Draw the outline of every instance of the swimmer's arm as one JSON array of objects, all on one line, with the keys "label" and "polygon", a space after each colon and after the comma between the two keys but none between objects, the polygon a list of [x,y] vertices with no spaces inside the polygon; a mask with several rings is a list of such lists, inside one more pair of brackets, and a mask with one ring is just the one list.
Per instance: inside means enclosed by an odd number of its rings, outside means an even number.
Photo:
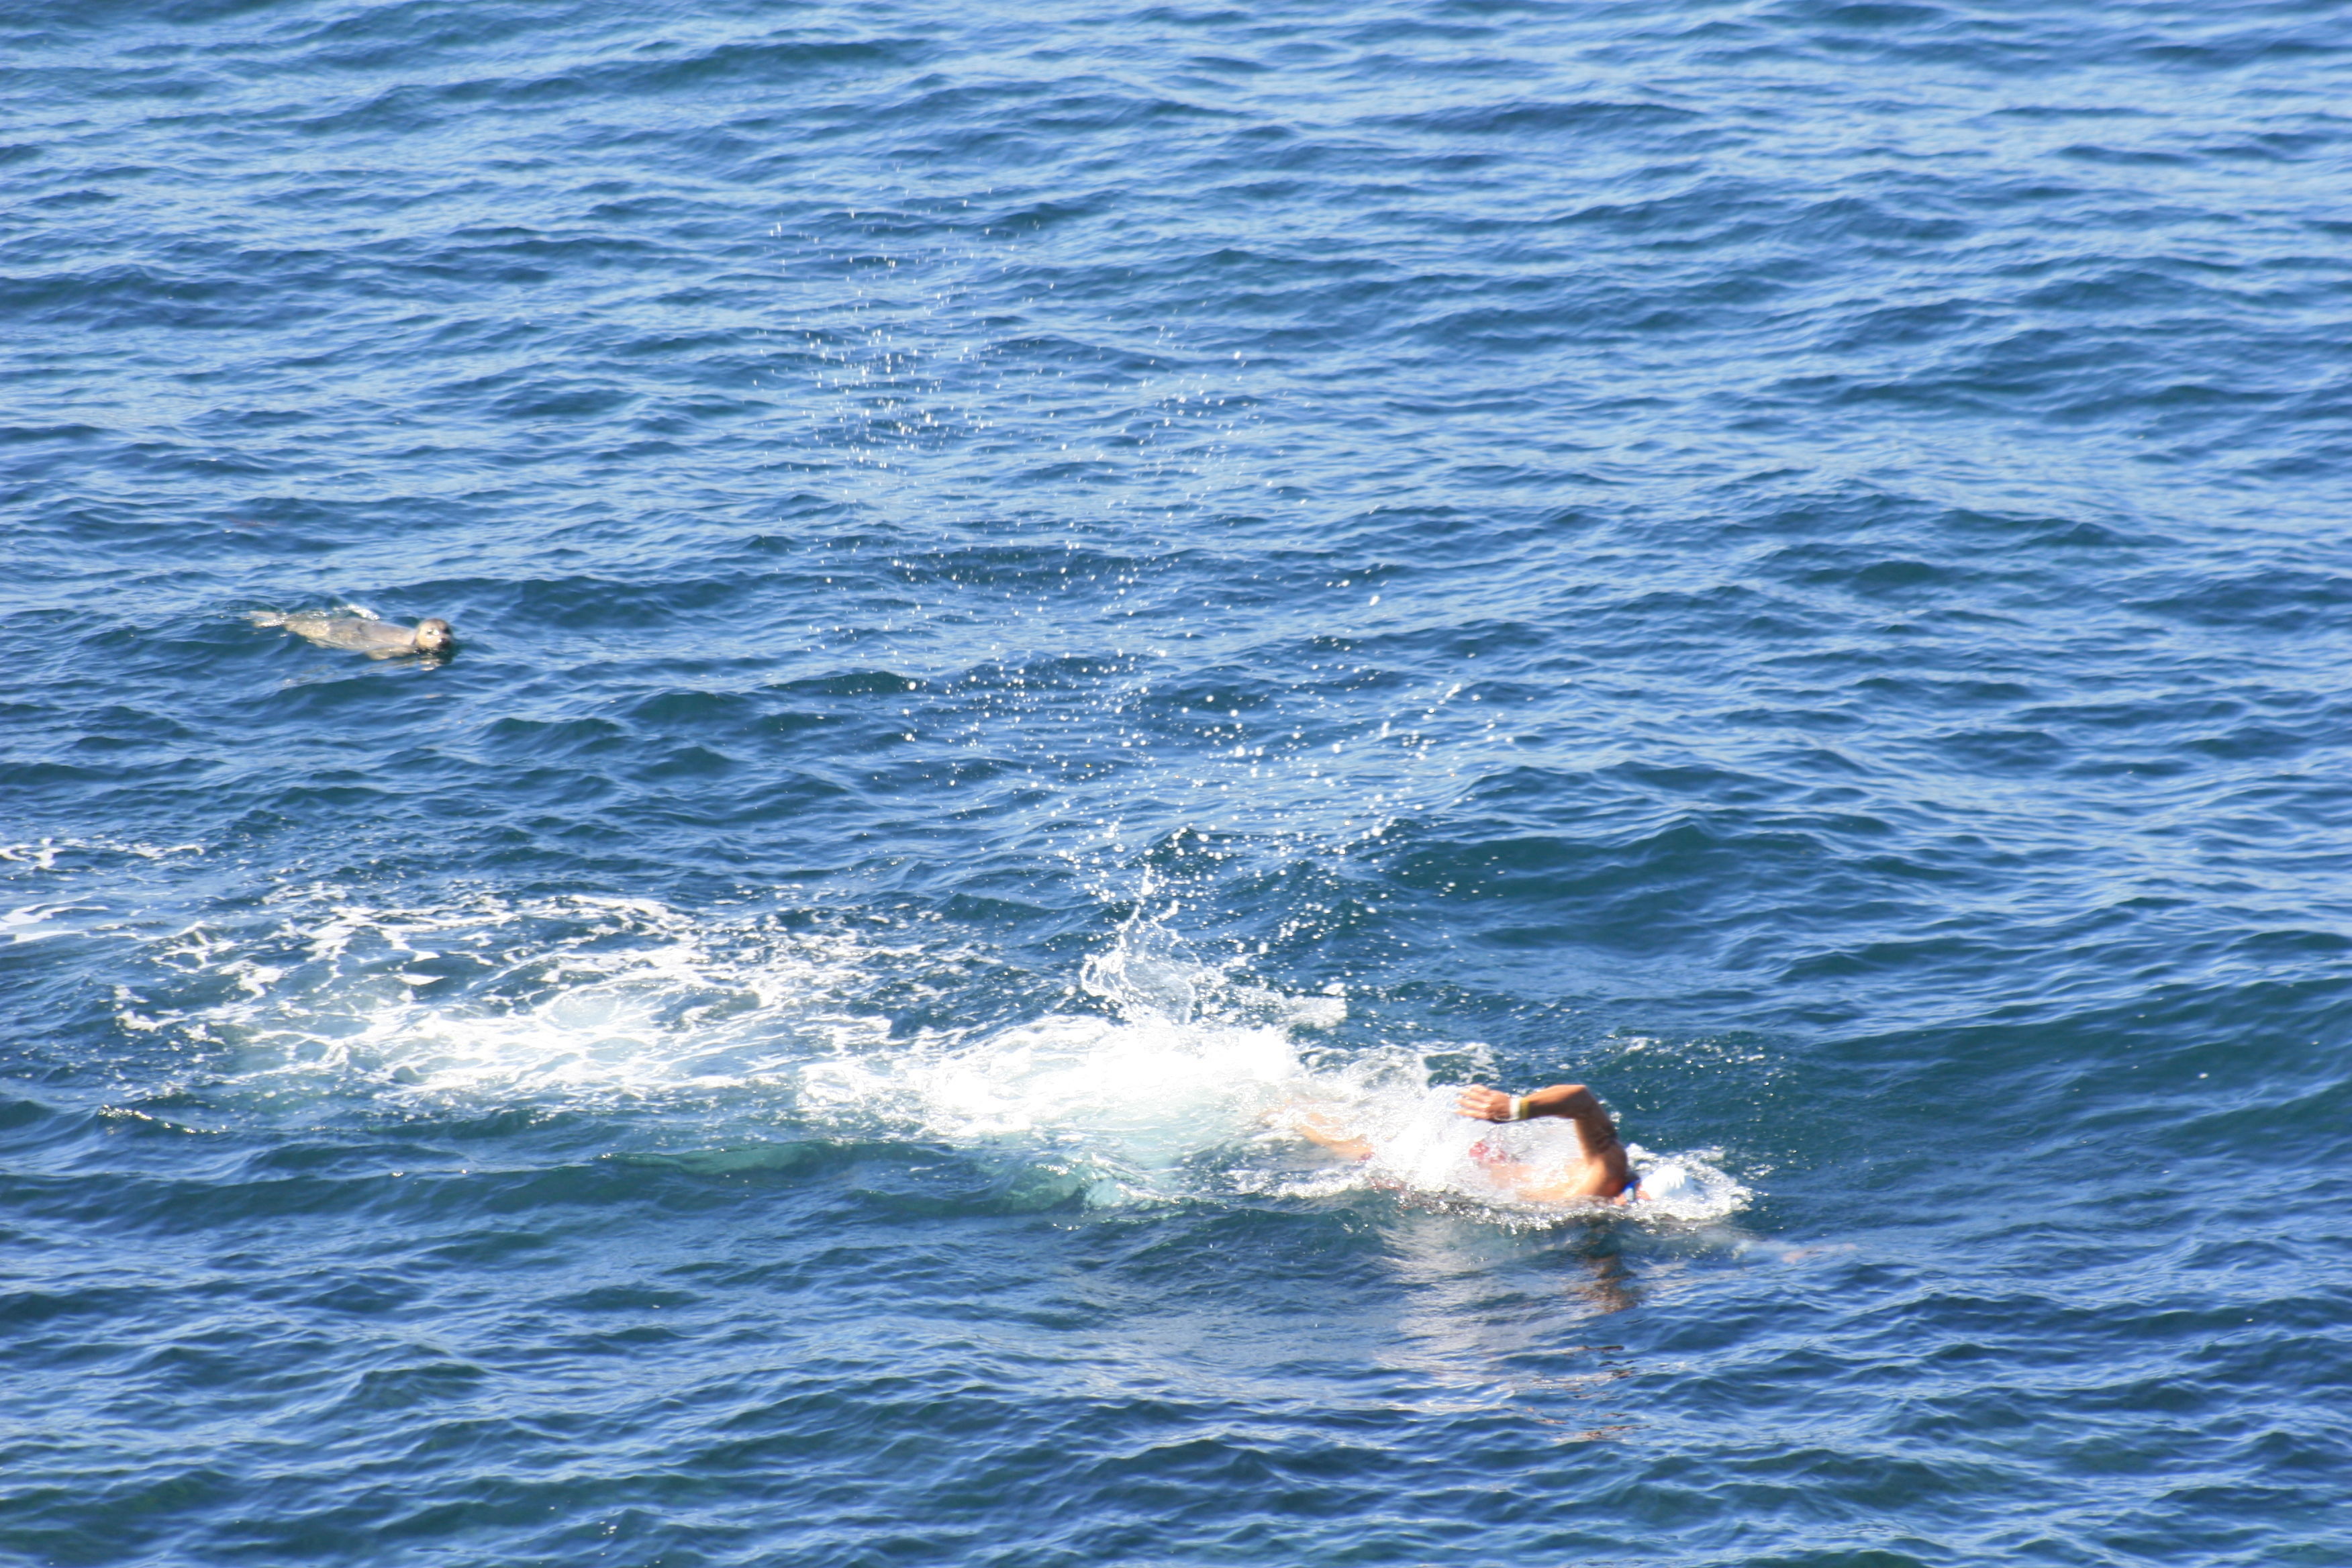
[{"label": "swimmer's arm", "polygon": [[[1594,1094],[1583,1085],[1561,1084],[1540,1089],[1524,1097],[1527,1118],[1558,1118],[1570,1121],[1588,1158],[1622,1159],[1615,1152],[1619,1140],[1615,1123]],[[1458,1113],[1485,1121],[1509,1121],[1511,1096],[1478,1086],[1464,1089],[1457,1100]]]},{"label": "swimmer's arm", "polygon": [[[1609,1122],[1606,1111],[1587,1086],[1562,1083],[1537,1090],[1524,1097],[1527,1118],[1559,1117],[1583,1123],[1596,1117],[1604,1124]],[[1511,1097],[1502,1092],[1474,1085],[1462,1090],[1457,1100],[1457,1112],[1467,1117],[1492,1121],[1511,1120]]]},{"label": "swimmer's arm", "polygon": [[1309,1141],[1351,1159],[1366,1159],[1374,1152],[1369,1142],[1349,1134],[1319,1112],[1286,1108],[1277,1114],[1289,1128]]},{"label": "swimmer's arm", "polygon": [[[1555,1117],[1570,1121],[1585,1157],[1580,1164],[1564,1169],[1548,1169],[1540,1174],[1532,1167],[1518,1167],[1524,1173],[1501,1173],[1500,1183],[1527,1200],[1550,1204],[1591,1197],[1621,1201],[1631,1182],[1630,1167],[1612,1119],[1590,1089],[1581,1085],[1564,1084],[1547,1087],[1524,1097],[1527,1117]],[[1497,1122],[1510,1119],[1511,1096],[1474,1085],[1461,1092],[1456,1106],[1462,1115]]]}]

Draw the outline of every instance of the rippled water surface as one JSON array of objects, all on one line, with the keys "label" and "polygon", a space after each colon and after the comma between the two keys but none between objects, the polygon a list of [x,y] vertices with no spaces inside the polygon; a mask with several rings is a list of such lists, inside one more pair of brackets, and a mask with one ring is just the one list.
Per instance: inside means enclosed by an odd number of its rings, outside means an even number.
[{"label": "rippled water surface", "polygon": [[[2349,1563],[2352,721],[2352,16],[2339,4],[1326,1],[1269,7],[161,0],[0,10],[0,1556],[39,1564],[2262,1564]],[[1589,1081],[1617,1111],[1654,1195],[1630,1209],[1550,1210],[1503,1198],[1480,1159],[1557,1149],[1545,1123],[1475,1150],[1450,1086]],[[456,623],[454,657],[371,659],[268,623],[341,608]],[[1324,1155],[1288,1130],[1311,1111],[1376,1133],[1370,1166]]]}]

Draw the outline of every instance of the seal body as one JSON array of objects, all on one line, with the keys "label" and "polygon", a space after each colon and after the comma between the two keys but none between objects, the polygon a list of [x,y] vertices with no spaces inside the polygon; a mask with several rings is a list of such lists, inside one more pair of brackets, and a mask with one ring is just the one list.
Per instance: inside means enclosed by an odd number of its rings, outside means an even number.
[{"label": "seal body", "polygon": [[454,647],[454,632],[448,621],[436,617],[424,619],[413,629],[362,615],[312,612],[281,615],[272,612],[255,612],[251,618],[257,626],[283,627],[319,646],[359,651],[378,658],[446,652]]}]

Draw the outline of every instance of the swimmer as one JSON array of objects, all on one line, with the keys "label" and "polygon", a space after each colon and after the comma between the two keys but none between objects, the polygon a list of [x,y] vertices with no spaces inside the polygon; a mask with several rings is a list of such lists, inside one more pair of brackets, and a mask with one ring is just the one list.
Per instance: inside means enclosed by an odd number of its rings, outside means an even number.
[{"label": "swimmer", "polygon": [[1488,1164],[1497,1181],[1529,1201],[1549,1203],[1592,1199],[1625,1205],[1635,1200],[1637,1183],[1612,1119],[1588,1087],[1559,1083],[1517,1097],[1475,1085],[1463,1089],[1456,1100],[1459,1115],[1496,1122],[1549,1117],[1570,1121],[1582,1158],[1572,1163],[1541,1166],[1500,1161]]},{"label": "swimmer", "polygon": [[[1581,1085],[1559,1083],[1517,1097],[1475,1085],[1462,1089],[1455,1102],[1458,1115],[1495,1123],[1551,1117],[1569,1121],[1576,1135],[1580,1155],[1575,1160],[1538,1164],[1510,1159],[1482,1141],[1470,1151],[1493,1184],[1523,1201],[1547,1205],[1594,1201],[1622,1205],[1635,1201],[1637,1183],[1612,1119],[1590,1089]],[[1285,1119],[1300,1136],[1349,1158],[1369,1162],[1376,1152],[1374,1145],[1318,1110],[1291,1110]]]},{"label": "swimmer", "polygon": [[443,655],[454,648],[454,631],[446,619],[425,618],[413,629],[362,616],[307,612],[289,616],[268,612],[254,612],[250,618],[257,626],[281,626],[319,646],[361,651],[376,659],[413,655]]}]

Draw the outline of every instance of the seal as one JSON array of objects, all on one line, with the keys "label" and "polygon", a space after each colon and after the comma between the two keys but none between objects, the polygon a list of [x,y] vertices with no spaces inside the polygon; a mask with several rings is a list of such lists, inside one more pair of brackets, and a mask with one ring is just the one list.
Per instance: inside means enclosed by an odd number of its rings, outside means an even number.
[{"label": "seal", "polygon": [[318,646],[360,651],[376,658],[417,655],[443,655],[455,647],[454,629],[446,620],[436,617],[425,618],[413,629],[357,614],[305,612],[289,615],[255,611],[250,617],[257,626],[280,626]]}]

